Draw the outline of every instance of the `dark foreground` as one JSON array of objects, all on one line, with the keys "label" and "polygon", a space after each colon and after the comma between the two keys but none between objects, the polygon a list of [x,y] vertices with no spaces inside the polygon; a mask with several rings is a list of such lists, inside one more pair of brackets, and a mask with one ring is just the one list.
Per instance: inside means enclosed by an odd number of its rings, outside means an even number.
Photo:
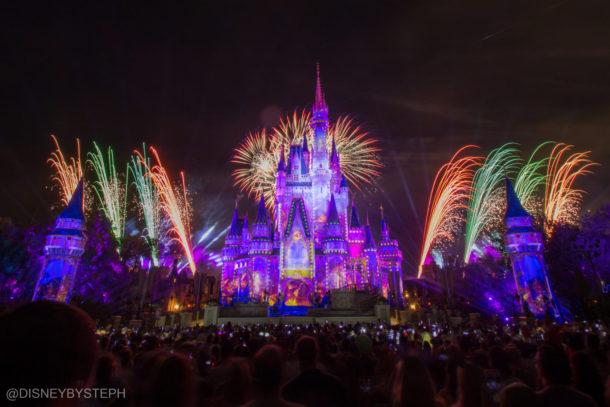
[{"label": "dark foreground", "polygon": [[[128,330],[112,331],[96,330],[90,318],[80,310],[59,303],[37,302],[3,315],[0,322],[0,362],[3,404],[57,406],[236,406],[240,405],[263,406],[301,405],[318,406],[606,406],[605,392],[609,349],[605,325],[593,322],[581,322],[559,325],[548,322],[454,327],[430,325],[344,324],[225,326],[145,332]],[[77,389],[72,392],[41,392],[35,389]]]}]

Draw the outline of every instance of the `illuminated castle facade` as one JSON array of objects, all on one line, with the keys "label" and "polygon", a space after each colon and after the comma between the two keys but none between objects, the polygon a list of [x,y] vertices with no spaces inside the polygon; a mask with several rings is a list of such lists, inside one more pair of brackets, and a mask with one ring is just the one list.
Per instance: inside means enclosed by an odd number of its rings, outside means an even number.
[{"label": "illuminated castle facade", "polygon": [[335,289],[364,289],[376,291],[396,306],[402,306],[402,253],[396,241],[391,239],[389,228],[382,216],[380,241],[375,243],[368,220],[365,225],[361,224],[353,202],[350,206],[349,190],[341,169],[340,157],[333,139],[330,153],[326,147],[329,127],[328,110],[322,90],[318,71],[315,98],[310,125],[312,132],[312,151],[309,151],[307,135],[301,145],[291,145],[287,159],[282,152],[276,172],[275,219],[271,219],[261,198],[256,218],[250,227],[247,216],[240,218],[236,207],[223,250],[223,266],[221,284],[221,300],[226,304],[235,301],[264,301],[274,304],[278,302],[286,306],[310,306]]},{"label": "illuminated castle facade", "polygon": [[504,235],[505,247],[509,255],[518,294],[522,311],[529,309],[535,316],[540,317],[544,316],[548,310],[558,317],[557,308],[543,257],[543,245],[542,234],[533,227],[532,219],[519,200],[509,179],[507,177],[506,184],[507,207],[505,217],[506,231]]},{"label": "illuminated castle facade", "polygon": [[45,259],[34,291],[33,300],[45,299],[63,302],[69,302],[80,258],[84,252],[86,241],[84,233],[85,227],[85,220],[82,209],[83,201],[83,184],[81,179],[68,205],[56,220],[55,228],[47,237],[44,249]]}]

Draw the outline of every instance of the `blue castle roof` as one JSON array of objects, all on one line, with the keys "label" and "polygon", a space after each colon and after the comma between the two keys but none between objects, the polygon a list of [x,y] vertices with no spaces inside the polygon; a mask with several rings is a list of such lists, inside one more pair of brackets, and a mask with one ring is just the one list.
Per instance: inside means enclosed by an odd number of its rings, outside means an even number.
[{"label": "blue castle roof", "polygon": [[506,177],[506,208],[505,219],[517,217],[530,217],[529,213],[524,209],[519,199],[514,190],[513,186],[508,177]]},{"label": "blue castle roof", "polygon": [[358,217],[354,203],[352,201],[351,213],[350,228],[360,228],[360,225]]},{"label": "blue castle roof", "polygon": [[255,220],[254,225],[268,225],[269,221],[267,213],[265,206],[264,197],[261,195],[256,219]]},{"label": "blue castle roof", "polygon": [[331,163],[339,165],[339,158],[337,150],[334,135],[332,139],[331,158]]},{"label": "blue castle roof", "polygon": [[329,210],[326,224],[332,225],[332,224],[336,225],[340,224],[340,222],[338,214],[334,197],[334,194],[331,194],[331,197],[329,205]]},{"label": "blue castle roof", "polygon": [[284,149],[282,146],[282,149],[280,153],[280,159],[278,165],[278,172],[281,171],[285,171],[285,166],[286,168],[284,157]]},{"label": "blue castle roof", "polygon": [[82,178],[81,178],[72,196],[70,201],[67,206],[63,211],[58,217],[58,219],[74,219],[83,221],[85,220],[82,207],[83,207],[83,182]]},{"label": "blue castle roof", "polygon": [[365,241],[364,248],[367,249],[373,249],[376,247],[375,242],[373,237],[368,219],[368,214],[367,216],[367,222],[365,230]]},{"label": "blue castle roof", "polygon": [[227,236],[232,237],[237,237],[241,236],[241,223],[239,219],[237,205],[237,201],[235,207],[235,208],[231,225]]}]

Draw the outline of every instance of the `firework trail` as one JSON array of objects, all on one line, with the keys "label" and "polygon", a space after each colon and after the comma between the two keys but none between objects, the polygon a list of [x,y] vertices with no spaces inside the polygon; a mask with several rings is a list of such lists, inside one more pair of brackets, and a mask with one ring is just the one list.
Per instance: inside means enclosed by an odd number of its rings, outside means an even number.
[{"label": "firework trail", "polygon": [[[188,205],[186,201],[186,190],[184,189],[183,192],[185,199],[182,205],[180,203],[173,186],[156,150],[152,146],[150,149],[154,156],[157,164],[151,167],[148,166],[141,155],[136,151],[141,160],[147,167],[149,173],[159,193],[161,206],[167,216],[170,220],[172,225],[168,232],[173,235],[170,241],[176,241],[181,245],[186,256],[189,268],[194,275],[196,270],[190,238],[189,221]],[[184,179],[182,174],[183,186],[185,189]]]},{"label": "firework trail", "polygon": [[134,179],[133,183],[137,189],[140,206],[146,227],[146,238],[151,248],[152,259],[155,266],[159,266],[158,249],[157,245],[160,238],[161,224],[161,217],[159,201],[159,194],[149,173],[148,168],[150,168],[150,159],[146,154],[146,147],[143,143],[142,154],[136,151],[130,162],[129,167]]},{"label": "firework trail", "polygon": [[110,222],[112,231],[114,236],[120,244],[124,232],[125,218],[125,209],[124,205],[125,193],[125,189],[122,183],[119,179],[115,164],[114,153],[110,146],[107,150],[107,162],[98,144],[94,142],[95,151],[87,153],[89,158],[87,161],[92,165],[97,178],[93,184],[93,188],[101,204],[103,212]]},{"label": "firework trail", "polygon": [[568,155],[573,146],[562,143],[558,143],[553,149],[548,162],[547,170],[545,196],[545,203],[544,207],[546,220],[546,231],[549,236],[552,234],[553,227],[558,223],[565,223],[574,224],[577,219],[584,191],[572,188],[575,179],[580,175],[585,175],[591,173],[590,167],[598,164],[592,162],[589,156],[590,151]]},{"label": "firework trail", "polygon": [[[280,123],[272,129],[272,148],[275,149],[285,146],[285,152],[288,153],[290,144],[302,144],[303,136],[307,136],[309,150],[311,151],[313,147],[313,142],[312,137],[313,133],[309,124],[312,115],[304,109],[299,113],[296,109],[290,117],[290,115],[280,119]],[[329,149],[330,152],[330,145],[326,145]]]},{"label": "firework trail", "polygon": [[233,172],[233,176],[235,180],[235,185],[239,187],[241,191],[248,191],[248,196],[253,195],[259,198],[261,194],[265,197],[265,201],[268,206],[272,203],[275,192],[275,176],[281,148],[273,148],[271,145],[272,140],[267,136],[265,128],[260,132],[250,133],[236,150],[231,161],[239,166]]},{"label": "firework trail", "polygon": [[534,159],[539,150],[543,147],[554,142],[548,141],[537,146],[532,153],[527,163],[521,167],[515,182],[515,191],[520,201],[523,205],[530,213],[535,210],[536,202],[536,194],[539,188],[546,184],[546,174],[541,172],[547,165],[550,157],[545,157],[541,159],[537,160]]},{"label": "firework trail", "polygon": [[426,218],[424,238],[418,272],[418,278],[420,278],[423,270],[423,266],[434,243],[444,240],[453,241],[456,225],[465,220],[460,214],[461,210],[467,208],[465,204],[471,194],[471,183],[477,166],[481,165],[483,158],[475,156],[466,156],[460,157],[464,151],[477,146],[465,146],[456,152],[449,162],[443,165],[436,174],[429,200]]},{"label": "firework trail", "polygon": [[[257,197],[264,196],[267,207],[273,210],[275,190],[275,174],[282,149],[286,155],[291,145],[302,144],[303,137],[307,135],[309,150],[313,150],[313,136],[309,123],[311,114],[303,110],[281,119],[279,124],[271,130],[264,129],[260,132],[250,133],[242,143],[236,148],[231,161],[239,167],[233,171],[235,183],[241,190]],[[327,134],[326,143],[329,152],[334,138],[339,155],[342,172],[347,181],[359,189],[366,184],[372,184],[380,174],[381,162],[379,156],[380,149],[376,145],[377,141],[355,124],[349,116],[343,116],[331,125]]]},{"label": "firework trail", "polygon": [[370,184],[375,179],[380,176],[380,169],[382,166],[379,156],[380,149],[376,146],[377,140],[370,137],[368,133],[362,130],[360,126],[354,124],[352,120],[349,116],[338,117],[338,119],[331,128],[331,137],[327,137],[327,149],[331,152],[332,137],[334,137],[339,155],[341,167],[343,170],[343,174],[350,183],[360,189],[359,185]]},{"label": "firework trail", "polygon": [[508,143],[491,151],[482,166],[476,171],[472,183],[472,193],[468,202],[468,207],[466,224],[464,262],[468,263],[476,242],[483,230],[493,229],[501,219],[502,208],[505,176],[516,171],[520,162],[517,149],[513,147],[514,143]]},{"label": "firework trail", "polygon": [[68,205],[74,191],[83,175],[80,157],[80,144],[79,139],[76,139],[77,145],[77,158],[71,157],[66,161],[55,136],[51,134],[51,137],[55,144],[56,150],[52,152],[50,158],[47,160],[55,170],[56,174],[51,179],[59,184],[61,191],[61,199],[64,204]]}]

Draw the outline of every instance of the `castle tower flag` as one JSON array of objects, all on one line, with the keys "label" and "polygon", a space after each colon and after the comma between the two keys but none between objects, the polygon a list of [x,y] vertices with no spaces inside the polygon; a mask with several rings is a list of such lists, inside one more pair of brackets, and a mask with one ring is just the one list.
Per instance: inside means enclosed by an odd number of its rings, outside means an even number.
[{"label": "castle tower flag", "polygon": [[68,205],[56,220],[54,230],[47,236],[44,251],[45,259],[34,291],[33,300],[45,299],[63,302],[69,302],[80,258],[84,252],[86,238],[84,234],[85,226],[85,219],[83,213],[83,180],[81,179]]},{"label": "castle tower flag", "polygon": [[509,179],[506,177],[506,196],[507,202],[505,218],[506,230],[504,237],[505,247],[509,255],[522,312],[527,308],[537,317],[543,317],[549,309],[558,317],[557,307],[543,257],[543,245],[542,234],[533,227],[531,216],[522,206]]}]

